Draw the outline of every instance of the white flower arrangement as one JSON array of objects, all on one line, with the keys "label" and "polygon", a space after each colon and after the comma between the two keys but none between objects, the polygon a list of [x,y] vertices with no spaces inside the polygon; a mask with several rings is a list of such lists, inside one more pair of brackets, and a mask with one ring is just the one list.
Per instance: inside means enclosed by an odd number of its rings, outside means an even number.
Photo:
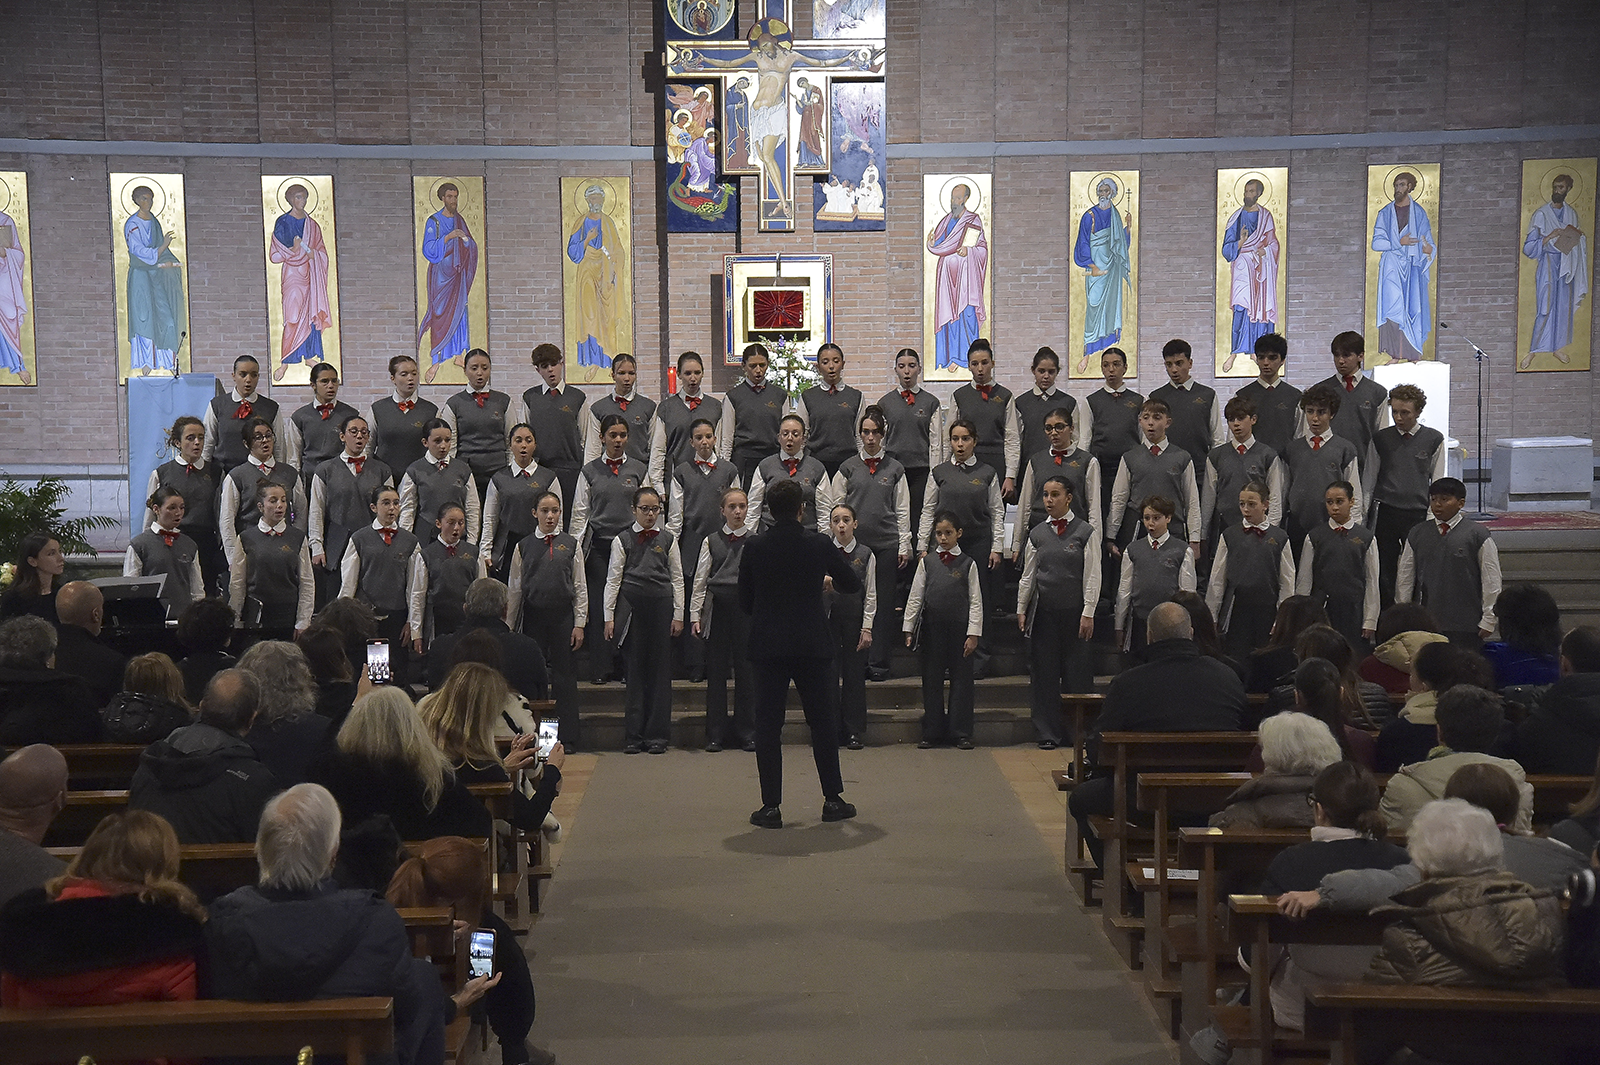
[{"label": "white flower arrangement", "polygon": [[801,343],[797,337],[780,335],[770,344],[771,362],[770,373],[773,379],[792,399],[796,399],[807,389],[819,383],[820,379],[814,363],[803,352]]}]

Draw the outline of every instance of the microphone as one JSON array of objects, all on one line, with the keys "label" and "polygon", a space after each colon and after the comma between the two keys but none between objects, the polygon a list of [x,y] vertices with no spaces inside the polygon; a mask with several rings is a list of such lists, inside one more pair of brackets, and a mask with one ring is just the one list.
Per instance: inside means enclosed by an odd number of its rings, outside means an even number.
[{"label": "microphone", "polygon": [[1437,324],[1442,328],[1450,328],[1449,324],[1441,319]]}]

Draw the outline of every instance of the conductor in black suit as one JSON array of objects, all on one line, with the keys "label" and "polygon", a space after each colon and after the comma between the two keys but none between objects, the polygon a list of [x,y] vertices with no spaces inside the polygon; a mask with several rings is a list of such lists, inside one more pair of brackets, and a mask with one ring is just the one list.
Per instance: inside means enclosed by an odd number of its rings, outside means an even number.
[{"label": "conductor in black suit", "polygon": [[848,594],[860,590],[861,581],[829,539],[801,525],[802,489],[796,481],[779,479],[765,495],[774,523],[769,531],[752,539],[743,552],[738,578],[742,608],[750,615],[749,655],[755,670],[755,743],[763,806],[749,818],[756,827],[781,828],[782,760],[780,738],[789,683],[794,681],[811,735],[813,753],[823,796],[822,820],[832,822],[854,817],[857,809],[844,800],[837,742],[840,723],[825,680],[833,650],[824,609],[823,577],[831,576],[835,590]]}]

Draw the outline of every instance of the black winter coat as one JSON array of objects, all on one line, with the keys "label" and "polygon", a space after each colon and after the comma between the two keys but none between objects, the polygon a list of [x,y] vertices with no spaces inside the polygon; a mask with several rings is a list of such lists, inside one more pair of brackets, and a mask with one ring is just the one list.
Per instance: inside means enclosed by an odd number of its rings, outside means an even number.
[{"label": "black winter coat", "polygon": [[465,782],[453,777],[447,781],[437,804],[431,810],[427,807],[422,782],[402,765],[379,765],[329,747],[307,769],[307,780],[326,786],[339,803],[344,822],[353,826],[376,814],[388,814],[403,840],[417,841],[444,836],[487,838],[493,821],[486,807],[467,788]]},{"label": "black winter coat", "polygon": [[209,724],[199,723],[179,729],[145,749],[130,786],[129,807],[155,812],[169,821],[182,844],[253,842],[256,838],[261,811],[267,800],[281,788],[244,739]]},{"label": "black winter coat", "polygon": [[1560,679],[1551,685],[1517,729],[1514,758],[1531,774],[1592,775],[1600,750],[1600,673],[1575,673]]}]

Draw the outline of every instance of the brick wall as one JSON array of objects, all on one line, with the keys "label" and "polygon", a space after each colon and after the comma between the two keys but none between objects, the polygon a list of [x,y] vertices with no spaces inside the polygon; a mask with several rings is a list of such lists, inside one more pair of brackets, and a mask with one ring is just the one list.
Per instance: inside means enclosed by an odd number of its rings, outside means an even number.
[{"label": "brick wall", "polygon": [[[1596,141],[1503,146],[1336,147],[1261,153],[894,158],[887,170],[888,232],[815,236],[805,216],[795,234],[759,234],[750,208],[737,235],[684,235],[659,232],[654,164],[634,162],[0,155],[0,167],[30,172],[40,386],[0,390],[4,464],[103,462],[121,450],[124,399],[115,379],[107,171],[146,168],[186,174],[193,369],[224,374],[235,355],[267,344],[258,175],[298,171],[336,175],[342,344],[348,395],[360,400],[383,389],[387,358],[413,349],[415,304],[410,176],[450,172],[485,175],[489,224],[484,263],[497,384],[517,394],[535,380],[526,352],[562,331],[558,179],[589,173],[631,176],[636,350],[644,389],[655,392],[679,350],[714,351],[723,253],[829,252],[836,257],[836,336],[851,358],[851,376],[870,391],[887,387],[893,350],[922,344],[921,175],[966,169],[994,172],[993,328],[1003,381],[1025,385],[1028,356],[1043,343],[1067,353],[1066,275],[1072,231],[1065,175],[1073,169],[1141,168],[1141,389],[1161,382],[1150,353],[1172,335],[1188,336],[1207,379],[1214,298],[1216,167],[1287,164],[1291,181],[1288,307],[1292,378],[1305,382],[1326,374],[1328,337],[1361,324],[1364,300],[1365,166],[1412,157],[1443,165],[1438,311],[1495,352],[1490,434],[1590,431],[1600,398],[1589,374],[1513,374],[1520,160],[1600,154]],[[891,0],[889,18],[890,144],[1358,133],[1600,122],[1600,97],[1589,82],[1600,41],[1600,10],[1551,0],[1422,0],[1406,8],[1345,0],[1298,0],[1270,6],[1239,0]],[[651,145],[658,125],[650,56],[662,30],[653,0],[599,4],[537,0],[282,0],[272,5],[171,0],[28,0],[11,21],[18,60],[0,72],[0,136],[82,140],[452,145]],[[1456,366],[1457,432],[1468,437],[1475,376],[1463,342],[1446,333],[1439,354]]]}]

